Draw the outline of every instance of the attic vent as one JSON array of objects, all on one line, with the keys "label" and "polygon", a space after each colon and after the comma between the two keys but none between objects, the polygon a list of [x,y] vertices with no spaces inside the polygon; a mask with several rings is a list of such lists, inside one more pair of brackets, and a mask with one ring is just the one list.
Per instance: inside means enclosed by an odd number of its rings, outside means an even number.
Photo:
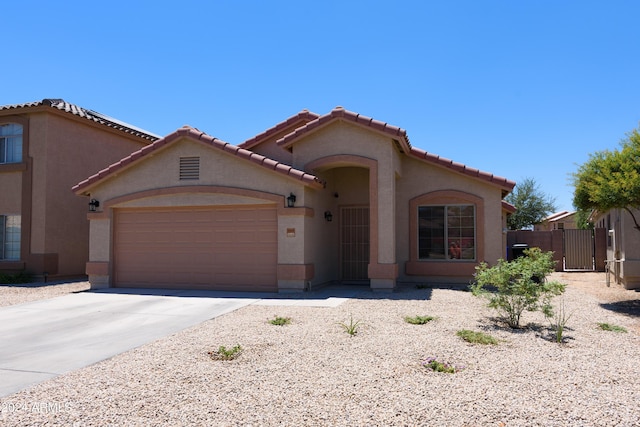
[{"label": "attic vent", "polygon": [[179,180],[199,180],[200,164],[200,157],[180,157],[180,167]]}]

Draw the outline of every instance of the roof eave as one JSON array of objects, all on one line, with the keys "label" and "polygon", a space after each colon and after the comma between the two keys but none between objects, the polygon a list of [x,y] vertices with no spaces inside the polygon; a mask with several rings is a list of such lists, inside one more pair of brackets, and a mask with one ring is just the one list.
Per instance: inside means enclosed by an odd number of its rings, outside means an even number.
[{"label": "roof eave", "polygon": [[321,116],[277,140],[277,144],[284,148],[288,148],[296,142],[301,137],[315,132],[337,121],[343,121],[355,124],[364,128],[375,131],[393,139],[397,146],[399,151],[409,153],[411,146],[409,139],[405,130],[396,126],[391,125],[357,113],[346,110],[342,107],[336,107],[328,114]]},{"label": "roof eave", "polygon": [[516,184],[515,182],[499,176],[473,168],[469,167],[465,165],[437,155],[429,153],[423,150],[411,147],[410,154],[415,158],[458,173],[487,182],[494,185],[498,186],[503,189],[503,197],[512,191]]},{"label": "roof eave", "polygon": [[308,186],[319,188],[324,187],[325,183],[316,176],[294,168],[290,166],[218,139],[189,126],[185,126],[168,135],[148,145],[93,175],[72,187],[72,191],[78,195],[89,195],[91,190],[108,179],[120,173],[145,159],[148,154],[153,153],[179,139],[186,138],[199,142],[220,150],[244,160],[254,163]]}]

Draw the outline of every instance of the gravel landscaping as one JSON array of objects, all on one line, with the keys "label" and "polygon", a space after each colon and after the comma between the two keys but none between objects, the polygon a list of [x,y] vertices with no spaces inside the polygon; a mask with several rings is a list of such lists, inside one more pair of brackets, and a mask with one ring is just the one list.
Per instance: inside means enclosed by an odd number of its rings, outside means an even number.
[{"label": "gravel landscaping", "polygon": [[[565,344],[554,343],[548,322],[540,313],[526,313],[522,323],[528,327],[514,331],[495,321],[495,312],[485,307],[485,301],[462,290],[443,288],[406,288],[394,293],[365,293],[334,308],[252,305],[83,369],[56,378],[0,400],[0,424],[4,426],[53,425],[101,426],[105,425],[310,426],[640,426],[640,314],[633,311],[640,301],[640,293],[605,285],[603,273],[553,273],[570,286],[561,298],[571,316],[567,324]],[[0,304],[6,305],[44,297],[80,290],[87,284],[77,283],[49,287],[0,287]],[[455,334],[462,329],[484,332],[500,340],[497,345],[469,344]],[[215,360],[208,354],[222,346],[231,347],[241,344],[243,351],[235,360]],[[437,373],[422,364],[428,357],[462,368],[455,373]],[[435,316],[424,325],[407,324],[404,316]],[[361,322],[357,333],[351,337],[340,324],[352,320]],[[626,328],[627,333],[602,331],[597,323],[608,323]],[[267,322],[277,316],[291,318],[290,324],[277,326]]]}]

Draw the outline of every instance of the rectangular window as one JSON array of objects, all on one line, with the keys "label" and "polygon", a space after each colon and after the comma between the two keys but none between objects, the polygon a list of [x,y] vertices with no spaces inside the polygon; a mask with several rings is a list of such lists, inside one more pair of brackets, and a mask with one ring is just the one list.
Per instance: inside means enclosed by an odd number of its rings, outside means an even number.
[{"label": "rectangular window", "polygon": [[0,126],[0,164],[5,163],[18,163],[22,161],[22,126],[18,124],[4,124]]},{"label": "rectangular window", "polygon": [[446,205],[444,206],[418,206],[418,253],[419,259],[428,260],[475,260],[476,256],[475,227],[475,205]]},{"label": "rectangular window", "polygon": [[21,217],[16,215],[10,216],[0,215],[0,260],[20,260],[20,255]]}]

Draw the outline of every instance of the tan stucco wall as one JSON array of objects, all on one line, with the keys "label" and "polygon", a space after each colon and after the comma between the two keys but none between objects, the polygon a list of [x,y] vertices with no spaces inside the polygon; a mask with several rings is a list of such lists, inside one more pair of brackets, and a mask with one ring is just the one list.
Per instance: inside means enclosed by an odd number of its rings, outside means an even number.
[{"label": "tan stucco wall", "polygon": [[94,126],[85,119],[77,120],[75,116],[39,113],[31,115],[29,125],[29,156],[33,158],[33,179],[31,237],[30,245],[31,253],[37,257],[52,253],[57,259],[57,276],[74,276],[83,275],[88,257],[88,222],[86,218],[88,200],[74,195],[71,191],[71,187],[87,177],[145,145],[140,139],[127,137],[122,133],[98,126]]},{"label": "tan stucco wall", "polygon": [[[120,196],[133,193],[161,188],[197,185],[209,185],[251,189],[285,197],[292,193],[296,194],[297,198],[296,206],[304,206],[304,194],[301,190],[302,184],[265,168],[259,167],[252,163],[222,151],[188,139],[176,142],[135,164],[135,167],[124,170],[116,176],[106,180],[97,187],[90,189],[92,196],[103,203]],[[192,180],[179,180],[179,158],[191,156],[200,156],[200,179],[196,181]]]},{"label": "tan stucco wall", "polygon": [[[349,122],[337,121],[302,138],[293,145],[294,166],[303,169],[308,170],[326,158],[332,158],[323,167],[327,169],[343,166],[353,166],[366,167],[374,178],[367,190],[370,194],[371,224],[371,240],[370,271],[377,271],[371,279],[372,288],[389,288],[395,285],[396,252],[395,203],[395,177],[401,174],[401,167],[400,155],[390,137]],[[340,156],[346,159],[346,164],[341,164]]]},{"label": "tan stucco wall", "polygon": [[89,260],[99,262],[110,262],[111,246],[111,219],[106,216],[99,218],[95,218],[90,221],[90,236],[91,238],[89,256]]},{"label": "tan stucco wall", "polygon": [[[0,123],[20,123],[23,127],[23,163],[0,166],[0,184],[4,197],[0,198],[1,211],[7,209],[22,216],[21,267],[39,277],[44,271],[49,273],[49,277],[80,276],[84,274],[88,251],[87,201],[74,195],[71,191],[71,187],[87,177],[144,145],[142,140],[66,112],[42,107],[0,111]],[[17,170],[7,172],[11,168]]]},{"label": "tan stucco wall", "polygon": [[0,172],[0,187],[2,194],[0,198],[0,214],[5,215],[13,215],[20,214],[21,210],[22,194],[22,172]]},{"label": "tan stucco wall", "polygon": [[[399,263],[403,263],[410,259],[409,220],[410,216],[409,207],[410,200],[416,197],[436,191],[450,191],[468,193],[483,199],[484,212],[476,212],[476,221],[481,220],[484,228],[484,241],[477,241],[477,247],[483,246],[484,253],[483,258],[475,261],[486,261],[492,263],[504,256],[503,244],[504,238],[502,233],[503,225],[501,202],[501,189],[452,171],[408,157],[403,161],[403,174],[402,179],[398,181],[398,189],[396,197],[397,239],[396,243]],[[425,281],[425,277],[409,275],[405,274],[405,271],[401,264],[399,281]],[[454,277],[457,263],[451,263],[451,269]],[[459,277],[459,281],[465,281],[470,277],[466,274]],[[470,262],[466,269],[472,269],[476,262]],[[428,281],[441,278],[427,277]],[[422,261],[428,263],[434,261]]]},{"label": "tan stucco wall", "polygon": [[[623,210],[617,209],[612,212],[612,219],[616,227],[616,245],[620,250],[620,259],[624,260],[620,266],[620,278],[626,289],[635,289],[640,288],[640,232],[634,228],[635,224],[630,214]],[[635,218],[640,221],[640,210],[634,210]]]}]

